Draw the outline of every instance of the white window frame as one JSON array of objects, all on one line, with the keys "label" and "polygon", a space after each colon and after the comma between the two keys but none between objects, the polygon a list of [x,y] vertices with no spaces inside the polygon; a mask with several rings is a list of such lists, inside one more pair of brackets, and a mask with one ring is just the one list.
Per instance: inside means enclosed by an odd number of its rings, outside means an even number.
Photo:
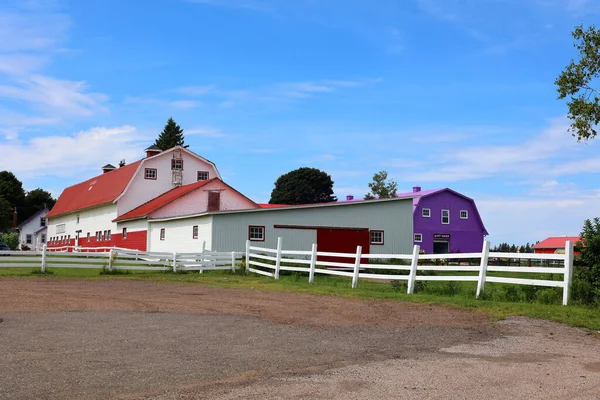
[{"label": "white window frame", "polygon": [[[423,208],[422,211],[422,217],[429,218],[431,217],[431,209],[429,208]],[[424,214],[427,212],[427,215]]]},{"label": "white window frame", "polygon": [[46,225],[46,218],[42,217],[40,219],[40,227],[45,227]]},{"label": "white window frame", "polygon": [[127,239],[127,228],[125,227],[123,228],[122,229],[122,238],[123,240]]},{"label": "white window frame", "polygon": [[419,243],[421,243],[423,240],[423,235],[420,233],[414,233],[414,242]]},{"label": "white window frame", "polygon": [[32,244],[33,242],[33,235],[31,234],[26,234],[26,241],[25,239],[26,244]]},{"label": "white window frame", "polygon": [[183,171],[183,160],[182,158],[180,159],[172,159],[172,163],[171,164],[172,170],[179,170]]},{"label": "white window frame", "polygon": [[[197,171],[197,181],[206,180],[208,180],[210,176],[209,172],[207,171]],[[205,174],[206,178],[202,179],[201,180],[200,174]]]},{"label": "white window frame", "polygon": [[155,168],[145,168],[144,177],[144,179],[149,180],[157,180],[157,169]]},{"label": "white window frame", "polygon": [[47,237],[46,239],[46,234],[41,234],[41,238],[40,240],[42,244],[45,244],[47,240],[46,241]]},{"label": "white window frame", "polygon": [[[450,210],[448,209],[442,209],[441,212],[441,224],[444,225],[449,225],[450,223]],[[447,222],[444,222],[444,212],[447,212]]]},{"label": "white window frame", "polygon": [[[468,214],[468,210],[460,210],[460,219],[467,219],[469,218]],[[463,213],[465,213],[465,215],[463,218]]]},{"label": "white window frame", "polygon": [[[382,230],[371,230],[370,233],[370,244],[377,245],[384,245],[385,241],[384,240],[384,231]],[[373,234],[380,234],[380,240],[376,241],[377,240],[373,240]]]},{"label": "white window frame", "polygon": [[198,225],[194,225],[196,226],[193,226],[192,239],[198,239],[198,231],[199,233]]},{"label": "white window frame", "polygon": [[[252,225],[248,227],[248,239],[251,241],[265,241],[266,231],[266,230],[265,226],[256,226]],[[260,235],[257,234],[260,232]]]},{"label": "white window frame", "polygon": [[164,241],[166,237],[166,228],[161,228],[159,236],[159,239],[162,241]]}]

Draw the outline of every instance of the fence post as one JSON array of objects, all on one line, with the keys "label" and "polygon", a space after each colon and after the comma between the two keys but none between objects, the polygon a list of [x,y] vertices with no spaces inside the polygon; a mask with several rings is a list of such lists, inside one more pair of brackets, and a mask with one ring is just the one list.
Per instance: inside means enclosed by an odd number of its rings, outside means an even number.
[{"label": "fence post", "polygon": [[200,262],[199,273],[200,275],[201,273],[202,275],[205,262],[205,258],[204,254],[206,249],[206,241],[203,241],[202,248],[202,254]]},{"label": "fence post", "polygon": [[414,245],[413,250],[410,273],[409,274],[407,286],[408,286],[407,291],[408,294],[413,294],[416,280],[417,270],[419,257],[420,247],[419,245]]},{"label": "fence post", "polygon": [[361,260],[362,250],[362,246],[357,246],[356,258],[355,263],[352,282],[352,287],[353,289],[357,287],[357,285],[359,277],[359,271]]},{"label": "fence post", "polygon": [[570,295],[572,279],[573,269],[573,263],[574,253],[573,244],[571,241],[567,241],[565,246],[564,273],[563,301],[563,306],[567,306]]},{"label": "fence post", "polygon": [[173,259],[172,268],[174,273],[178,272],[177,271],[177,253],[175,252],[173,252]]},{"label": "fence post", "polygon": [[315,270],[317,258],[317,244],[313,242],[312,248],[311,259],[309,277],[309,283],[313,283],[314,281]]},{"label": "fence post", "polygon": [[108,254],[108,270],[111,271],[112,271],[113,267],[113,250],[111,249]]},{"label": "fence post", "polygon": [[481,256],[480,270],[479,275],[476,297],[479,298],[484,289],[487,273],[488,263],[489,259],[490,241],[484,241]]},{"label": "fence post", "polygon": [[247,240],[246,243],[245,258],[246,256],[245,269],[245,273],[247,274],[249,273],[250,259],[250,240]]},{"label": "fence post", "polygon": [[42,247],[42,255],[41,268],[41,272],[44,273],[46,272],[46,262],[47,246],[45,243]]},{"label": "fence post", "polygon": [[232,272],[235,272],[236,268],[235,261],[235,253],[233,250],[231,253],[231,264]]},{"label": "fence post", "polygon": [[275,268],[274,279],[279,279],[282,251],[282,238],[278,236],[277,242],[277,246],[276,261]]}]

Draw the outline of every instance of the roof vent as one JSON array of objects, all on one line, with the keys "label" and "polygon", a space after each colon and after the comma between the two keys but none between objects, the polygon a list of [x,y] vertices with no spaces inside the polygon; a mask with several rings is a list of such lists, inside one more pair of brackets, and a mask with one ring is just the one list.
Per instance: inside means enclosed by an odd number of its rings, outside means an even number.
[{"label": "roof vent", "polygon": [[162,149],[155,145],[153,145],[145,149],[146,155],[148,157],[150,157],[158,154],[162,152]]},{"label": "roof vent", "polygon": [[347,195],[346,198],[347,202],[348,201],[354,200],[354,196],[352,195]]},{"label": "roof vent", "polygon": [[110,164],[108,164],[102,167],[102,169],[103,173],[107,173],[112,171],[116,169],[116,167]]},{"label": "roof vent", "polygon": [[416,193],[421,192],[421,187],[419,186],[414,186],[413,189],[413,193]]}]

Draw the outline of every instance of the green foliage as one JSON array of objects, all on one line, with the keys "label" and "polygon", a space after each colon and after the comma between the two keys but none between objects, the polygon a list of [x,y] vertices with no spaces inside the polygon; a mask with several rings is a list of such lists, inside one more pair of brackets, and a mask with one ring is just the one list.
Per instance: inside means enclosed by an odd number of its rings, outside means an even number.
[{"label": "green foliage", "polygon": [[[577,278],[582,280],[590,285],[596,299],[600,299],[600,218],[597,217],[592,220],[585,220],[580,236],[583,243],[579,242],[575,246],[581,253],[579,261],[575,267],[574,273]],[[583,286],[580,287],[583,291]]]},{"label": "green foliage", "polygon": [[600,76],[600,31],[594,26],[584,29],[582,25],[578,25],[571,34],[576,41],[574,45],[579,52],[579,59],[576,63],[573,59],[555,81],[560,100],[569,97],[567,103],[569,110],[568,116],[571,121],[570,131],[578,141],[592,139],[597,136],[596,126],[600,121],[600,91],[590,86],[591,82]]},{"label": "green foliage", "polygon": [[370,192],[365,195],[365,200],[371,200],[377,198],[383,199],[388,198],[392,198],[396,196],[397,192],[397,183],[392,179],[388,179],[388,173],[385,171],[380,171],[375,173],[373,177],[373,181],[368,184]]},{"label": "green foliage", "polygon": [[114,269],[109,269],[105,265],[100,272],[100,275],[131,275],[132,273],[131,271],[127,270],[112,268]]},{"label": "green foliage", "polygon": [[37,212],[46,208],[50,209],[55,205],[56,201],[49,192],[40,188],[38,188],[31,191],[27,192],[24,200],[24,206],[22,210],[24,215],[23,221],[31,216]]},{"label": "green foliage", "polygon": [[315,168],[303,167],[282,175],[276,180],[274,188],[271,195],[270,204],[308,204],[334,202],[338,200],[333,194],[333,182],[330,175],[325,172]]},{"label": "green foliage", "polygon": [[12,227],[13,210],[13,206],[0,194],[0,232],[5,231]]},{"label": "green foliage", "polygon": [[166,150],[176,146],[181,146],[187,148],[184,143],[184,139],[183,130],[171,117],[168,120],[163,130],[159,135],[154,144],[162,150]]},{"label": "green foliage", "polygon": [[0,236],[0,242],[4,242],[8,244],[9,248],[12,250],[16,250],[18,246],[19,242],[19,234],[15,232],[11,232],[13,233],[6,233]]}]

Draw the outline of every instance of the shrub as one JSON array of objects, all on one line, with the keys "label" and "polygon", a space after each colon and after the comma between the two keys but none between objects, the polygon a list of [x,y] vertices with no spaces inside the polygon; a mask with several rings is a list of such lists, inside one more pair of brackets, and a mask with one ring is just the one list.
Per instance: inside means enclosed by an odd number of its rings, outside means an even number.
[{"label": "shrub", "polygon": [[581,234],[582,243],[578,242],[576,247],[581,252],[580,263],[578,262],[574,272],[580,279],[590,284],[593,289],[595,300],[600,299],[600,218],[597,217],[592,220],[585,220]]},{"label": "shrub", "polygon": [[15,232],[11,232],[13,233],[6,233],[1,235],[0,238],[0,242],[4,242],[8,245],[11,250],[16,250],[18,246],[19,242],[19,234]]}]

